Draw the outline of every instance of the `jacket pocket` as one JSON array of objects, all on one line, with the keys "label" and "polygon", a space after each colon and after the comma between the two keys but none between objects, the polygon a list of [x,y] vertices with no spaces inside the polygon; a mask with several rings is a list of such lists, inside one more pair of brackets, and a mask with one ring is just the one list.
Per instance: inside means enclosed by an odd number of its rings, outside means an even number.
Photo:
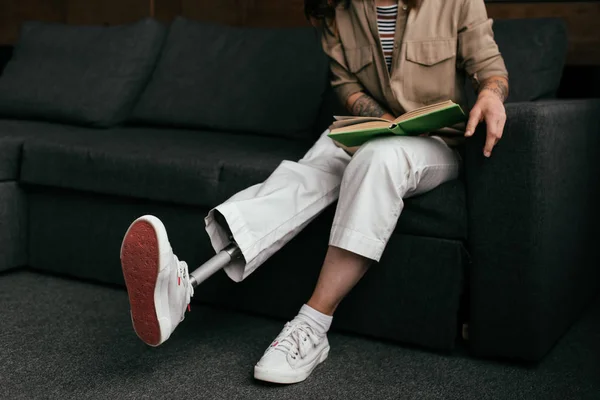
[{"label": "jacket pocket", "polygon": [[406,42],[406,61],[402,72],[404,94],[406,98],[412,101],[422,103],[430,103],[452,99],[455,91],[457,42],[456,38],[446,39]]}]

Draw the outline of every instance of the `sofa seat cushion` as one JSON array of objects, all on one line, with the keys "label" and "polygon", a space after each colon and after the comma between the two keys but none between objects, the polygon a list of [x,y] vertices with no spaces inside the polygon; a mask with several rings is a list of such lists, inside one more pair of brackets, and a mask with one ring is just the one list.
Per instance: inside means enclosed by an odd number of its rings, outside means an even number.
[{"label": "sofa seat cushion", "polygon": [[242,28],[188,20],[180,17],[171,24],[164,48],[152,78],[135,109],[133,119],[146,123],[232,132],[256,133],[298,138],[311,137],[324,93],[327,89],[329,67],[317,34],[312,27],[292,28]]},{"label": "sofa seat cushion", "polygon": [[145,19],[133,24],[107,27],[101,26],[71,26],[53,23],[29,22],[24,24],[12,58],[0,78],[0,115],[10,118],[38,119],[103,127],[115,125],[126,119],[151,75],[160,51],[166,30],[159,22],[149,19]]},{"label": "sofa seat cushion", "polygon": [[[213,207],[224,201],[240,190],[264,181],[282,160],[299,160],[311,145],[309,141],[176,129],[124,128],[101,130],[44,123],[0,120],[0,138],[7,136],[20,137],[24,140],[21,179],[24,183],[70,189],[95,193],[123,196],[195,206]],[[405,209],[397,226],[397,232],[421,236],[461,239],[466,238],[466,216],[464,183],[459,180],[445,184],[426,194],[405,200]]]},{"label": "sofa seat cushion", "polygon": [[0,182],[7,181],[13,181],[18,179],[20,158],[22,143],[21,139],[14,137],[0,137]]},{"label": "sofa seat cushion", "polygon": [[19,186],[18,183],[14,182],[0,182],[0,271],[27,265],[27,216],[28,202],[25,194]]},{"label": "sofa seat cushion", "polygon": [[20,136],[24,138],[21,174],[21,182],[107,194],[126,196],[191,205],[210,206],[226,200],[235,191],[264,179],[284,159],[299,159],[310,144],[284,139],[269,139],[253,136],[182,130],[139,128],[121,128],[102,130],[53,124],[18,121],[0,121],[0,131],[5,131],[0,136]]}]

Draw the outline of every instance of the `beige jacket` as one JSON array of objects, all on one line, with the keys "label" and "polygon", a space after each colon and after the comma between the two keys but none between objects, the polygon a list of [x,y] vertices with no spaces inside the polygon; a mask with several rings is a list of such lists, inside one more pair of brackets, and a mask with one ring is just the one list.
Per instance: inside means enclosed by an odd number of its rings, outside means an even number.
[{"label": "beige jacket", "polygon": [[424,0],[419,9],[403,10],[400,0],[392,69],[392,73],[388,71],[380,44],[376,17],[375,0],[352,0],[348,10],[340,6],[336,11],[335,26],[330,26],[332,32],[325,31],[323,38],[323,47],[331,62],[332,84],[340,99],[344,104],[351,94],[361,91],[366,92],[396,116],[422,106],[449,99],[464,106],[464,71],[476,84],[492,76],[508,76],[505,65],[493,37],[492,20],[488,18],[483,0]]}]

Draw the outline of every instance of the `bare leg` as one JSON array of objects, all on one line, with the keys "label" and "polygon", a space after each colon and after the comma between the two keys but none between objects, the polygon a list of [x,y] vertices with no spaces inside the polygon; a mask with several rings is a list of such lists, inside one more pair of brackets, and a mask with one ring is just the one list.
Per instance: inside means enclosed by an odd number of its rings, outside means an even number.
[{"label": "bare leg", "polygon": [[330,245],[316,286],[311,298],[307,304],[316,310],[324,314],[332,316],[338,306],[343,299],[365,274],[371,264],[372,260],[343,249]]}]

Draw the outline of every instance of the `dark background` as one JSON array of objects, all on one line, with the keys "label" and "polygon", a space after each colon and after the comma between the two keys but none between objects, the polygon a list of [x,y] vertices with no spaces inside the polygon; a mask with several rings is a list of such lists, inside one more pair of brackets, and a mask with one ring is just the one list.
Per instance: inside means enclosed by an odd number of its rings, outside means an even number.
[{"label": "dark background", "polygon": [[[51,21],[74,24],[103,24],[110,25],[132,22],[144,17],[151,16],[166,22],[170,21],[178,14],[192,19],[213,21],[240,26],[299,26],[307,24],[302,14],[303,0],[0,0],[0,45],[12,44],[16,41],[21,23],[26,20],[36,20]],[[493,0],[488,2],[488,12],[491,18],[524,18],[561,17],[566,21],[569,32],[569,54],[560,93],[560,97],[600,97],[600,1],[525,1]]]}]

